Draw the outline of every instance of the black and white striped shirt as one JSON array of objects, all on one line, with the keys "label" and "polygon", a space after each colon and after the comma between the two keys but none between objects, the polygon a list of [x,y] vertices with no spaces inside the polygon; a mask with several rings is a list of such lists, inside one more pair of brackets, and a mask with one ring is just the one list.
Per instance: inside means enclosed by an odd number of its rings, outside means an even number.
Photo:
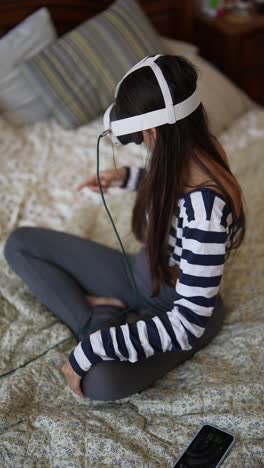
[{"label": "black and white striped shirt", "polygon": [[[168,248],[170,253],[169,266],[178,265],[179,272],[176,284],[176,298],[170,311],[164,311],[164,315],[119,326],[114,326],[96,331],[81,341],[71,353],[69,357],[70,362],[76,373],[83,376],[95,363],[106,360],[126,360],[133,363],[157,353],[172,351],[190,350],[198,338],[202,336],[205,330],[207,322],[214,309],[224,269],[226,251],[229,241],[229,234],[232,221],[232,211],[223,196],[210,188],[200,188],[186,194],[178,200],[177,210],[172,219]],[[127,171],[127,175],[122,187],[132,190],[136,190],[143,175],[143,169],[129,167]]]}]

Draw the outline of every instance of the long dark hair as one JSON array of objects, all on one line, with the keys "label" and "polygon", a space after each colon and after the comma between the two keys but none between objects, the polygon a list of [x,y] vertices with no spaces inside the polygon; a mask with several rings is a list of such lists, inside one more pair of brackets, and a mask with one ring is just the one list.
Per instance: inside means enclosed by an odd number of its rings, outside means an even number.
[{"label": "long dark hair", "polygon": [[[194,188],[205,186],[218,187],[232,209],[233,221],[230,233],[230,240],[227,252],[227,258],[232,250],[240,245],[245,235],[245,216],[241,200],[240,218],[238,219],[232,197],[226,189],[217,175],[218,171],[212,172],[199,156],[197,149],[203,153],[206,161],[216,163],[220,173],[224,168],[224,178],[230,188],[241,198],[241,189],[229,167],[223,159],[217,147],[217,141],[210,131],[207,116],[204,108],[201,103],[196,110],[186,118],[179,121],[174,124],[166,124],[156,128],[157,133],[154,147],[146,164],[146,172],[139,186],[132,218],[132,229],[137,239],[145,243],[148,256],[152,280],[152,297],[159,293],[161,282],[171,286],[171,278],[168,263],[168,239],[172,217],[175,212],[178,199],[183,193],[184,184],[188,187],[188,180],[184,181],[185,171],[191,159],[209,178],[207,181]],[[156,78],[150,67],[142,67],[127,76],[121,84],[116,101],[116,111],[119,118],[123,118],[141,114],[165,107],[163,96]],[[173,103],[177,104],[190,96],[195,91],[198,75],[196,69],[190,61],[181,56],[164,55],[159,57],[156,61],[162,71],[169,86],[173,99]],[[148,212],[148,222],[145,216]]]}]

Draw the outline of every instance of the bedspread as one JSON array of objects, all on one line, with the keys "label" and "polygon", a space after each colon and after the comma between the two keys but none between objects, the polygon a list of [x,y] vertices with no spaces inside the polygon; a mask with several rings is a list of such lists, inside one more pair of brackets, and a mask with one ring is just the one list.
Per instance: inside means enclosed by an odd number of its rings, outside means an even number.
[{"label": "bedspread", "polygon": [[[247,220],[247,233],[243,245],[227,262],[221,287],[222,296],[226,307],[226,319],[222,329],[213,342],[144,391],[116,401],[105,402],[79,399],[66,385],[61,369],[76,341],[70,330],[33,296],[25,284],[11,270],[3,257],[3,247],[8,233],[18,226],[28,225],[49,227],[92,238],[100,242],[119,248],[116,238],[98,195],[86,188],[77,193],[76,188],[96,167],[96,147],[97,135],[102,129],[102,117],[74,131],[63,130],[54,120],[16,130],[0,119],[0,294],[0,347],[1,351],[0,410],[0,467],[7,467],[141,467],[171,467],[201,423],[212,423],[233,433],[237,440],[223,467],[264,467],[264,381],[263,377],[264,305],[264,253],[263,244],[264,222],[263,210],[264,188],[264,109],[253,109],[237,120],[220,138],[228,154],[231,166],[243,189]],[[117,189],[111,189],[106,199],[127,251],[134,252],[140,247],[131,232],[130,223],[135,194]],[[145,150],[134,145],[115,149],[116,164],[139,165],[146,160]],[[112,147],[108,138],[101,140],[100,169],[113,166]]]}]

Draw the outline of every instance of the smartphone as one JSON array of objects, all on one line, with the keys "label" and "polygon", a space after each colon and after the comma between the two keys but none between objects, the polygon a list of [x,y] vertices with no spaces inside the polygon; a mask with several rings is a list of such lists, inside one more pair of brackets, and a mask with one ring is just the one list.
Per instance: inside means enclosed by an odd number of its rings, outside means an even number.
[{"label": "smartphone", "polygon": [[203,424],[197,431],[189,445],[176,462],[173,468],[187,468],[191,467],[200,468],[215,468],[219,467],[230,451],[235,442],[235,437],[230,433],[210,424]]}]

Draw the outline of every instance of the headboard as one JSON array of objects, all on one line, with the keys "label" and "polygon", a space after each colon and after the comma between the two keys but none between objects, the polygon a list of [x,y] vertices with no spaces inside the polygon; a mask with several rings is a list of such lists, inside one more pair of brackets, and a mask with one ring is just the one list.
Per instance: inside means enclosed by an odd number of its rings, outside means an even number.
[{"label": "headboard", "polygon": [[[53,22],[55,23],[58,34],[61,35],[70,30],[82,22],[96,15],[113,3],[113,0],[0,0],[0,36],[4,34],[32,13],[41,7],[45,6],[49,9]],[[138,0],[144,10],[159,33],[165,36],[186,41],[191,41],[192,34],[193,0]]]}]

